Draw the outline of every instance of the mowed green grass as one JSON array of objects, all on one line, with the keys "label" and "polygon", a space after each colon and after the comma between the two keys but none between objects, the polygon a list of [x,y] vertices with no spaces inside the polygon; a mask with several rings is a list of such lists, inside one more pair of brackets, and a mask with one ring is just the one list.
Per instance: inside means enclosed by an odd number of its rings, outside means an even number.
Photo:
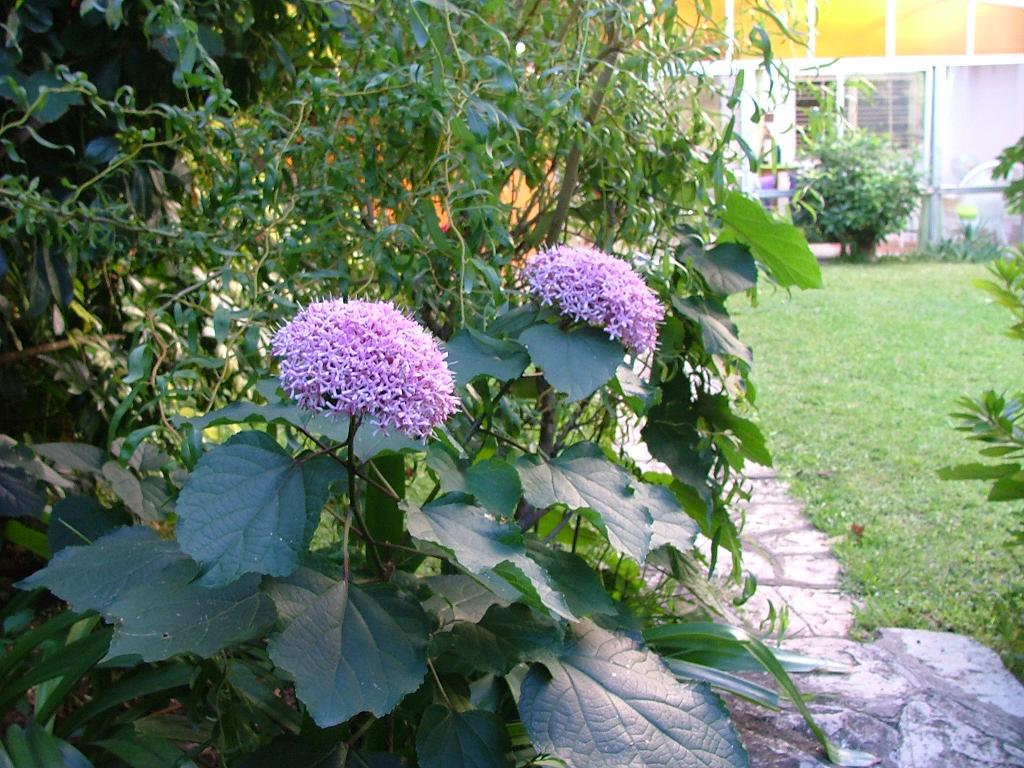
[{"label": "mowed green grass", "polygon": [[850,589],[864,600],[858,619],[864,629],[893,625],[969,633],[1001,651],[1010,652],[1008,633],[1019,630],[1019,618],[999,618],[997,604],[1014,583],[1021,584],[1021,571],[1002,545],[1012,524],[1013,505],[985,503],[985,484],[940,481],[935,472],[944,465],[976,460],[976,447],[951,427],[956,397],[988,388],[1018,390],[1024,386],[1024,350],[1002,334],[1011,319],[970,282],[986,273],[981,265],[893,263],[873,265],[824,265],[825,290],[801,292],[763,289],[758,307],[735,299],[730,303],[743,339],[755,350],[753,374],[761,423],[770,437],[776,464],[816,525],[834,538],[834,550],[846,569]]}]

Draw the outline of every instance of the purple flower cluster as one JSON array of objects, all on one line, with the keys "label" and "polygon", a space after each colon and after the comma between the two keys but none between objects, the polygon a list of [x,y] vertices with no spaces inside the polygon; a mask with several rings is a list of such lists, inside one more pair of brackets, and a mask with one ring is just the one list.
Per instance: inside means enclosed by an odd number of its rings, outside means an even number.
[{"label": "purple flower cluster", "polygon": [[427,331],[388,302],[325,300],[309,305],[276,332],[272,340],[272,351],[280,360],[280,378],[283,389],[304,408],[314,411],[370,418],[382,429],[394,428],[414,438],[425,439],[434,427],[443,422],[458,410],[461,401],[454,395],[454,380],[438,343]]},{"label": "purple flower cluster", "polygon": [[652,350],[657,342],[657,326],[663,319],[665,310],[655,294],[628,263],[596,249],[582,247],[558,246],[535,255],[527,263],[523,271],[531,291],[543,304],[556,306],[562,315],[603,328],[611,338],[621,341],[625,346],[638,353]]}]

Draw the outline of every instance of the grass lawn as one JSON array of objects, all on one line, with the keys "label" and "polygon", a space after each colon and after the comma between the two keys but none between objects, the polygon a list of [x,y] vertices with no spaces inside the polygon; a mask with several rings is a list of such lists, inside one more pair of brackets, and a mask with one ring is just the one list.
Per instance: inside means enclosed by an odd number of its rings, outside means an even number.
[{"label": "grass lawn", "polygon": [[[760,420],[770,437],[777,467],[803,501],[813,522],[834,538],[834,550],[846,569],[850,589],[862,597],[864,606],[858,617],[862,627],[898,626],[948,630],[969,634],[1006,653],[1011,651],[1010,633],[1020,633],[1020,618],[998,620],[999,598],[1023,576],[1002,544],[1012,523],[1013,505],[985,503],[986,484],[939,481],[935,472],[944,465],[976,459],[975,448],[951,427],[955,398],[987,389],[1020,389],[1024,377],[1021,346],[1000,334],[1010,325],[1010,314],[988,303],[984,293],[970,285],[972,278],[984,275],[984,266],[955,264],[891,263],[875,265],[825,265],[825,290],[792,293],[765,289],[759,307],[735,300],[731,303],[744,340],[752,345]],[[1024,668],[1020,656],[1010,661],[1019,673]]]}]

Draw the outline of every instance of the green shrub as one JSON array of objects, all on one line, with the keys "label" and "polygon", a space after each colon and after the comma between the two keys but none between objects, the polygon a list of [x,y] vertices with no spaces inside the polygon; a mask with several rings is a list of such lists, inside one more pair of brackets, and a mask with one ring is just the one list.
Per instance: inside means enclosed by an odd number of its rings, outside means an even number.
[{"label": "green shrub", "polygon": [[883,138],[861,130],[847,129],[841,133],[830,130],[812,140],[811,152],[816,164],[802,179],[806,189],[804,200],[813,210],[814,229],[824,240],[837,241],[842,245],[844,256],[858,258],[873,257],[878,243],[887,235],[901,230],[919,205],[921,192],[920,176],[912,159],[902,156]]}]

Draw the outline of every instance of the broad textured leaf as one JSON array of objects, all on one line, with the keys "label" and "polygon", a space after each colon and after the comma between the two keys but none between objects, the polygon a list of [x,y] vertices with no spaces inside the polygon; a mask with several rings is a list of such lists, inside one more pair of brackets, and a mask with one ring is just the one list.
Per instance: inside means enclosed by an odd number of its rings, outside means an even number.
[{"label": "broad textured leaf", "polygon": [[750,364],[753,359],[751,349],[739,340],[737,328],[730,318],[723,305],[717,302],[695,298],[681,298],[673,296],[672,301],[674,307],[681,313],[700,325],[704,347],[710,354],[735,356]]},{"label": "broad textured leaf", "polygon": [[596,614],[614,615],[618,610],[611,598],[605,590],[595,570],[580,555],[546,546],[535,538],[527,538],[527,546],[530,556],[544,568],[564,596],[571,610],[578,616],[590,616]]},{"label": "broad textured leaf", "polygon": [[735,243],[722,243],[706,252],[698,251],[687,254],[691,263],[704,277],[712,291],[720,294],[729,295],[742,292],[755,287],[757,280],[757,267],[749,249],[745,246]]},{"label": "broad textured leaf", "polygon": [[75,487],[74,483],[66,478],[47,464],[41,461],[29,445],[18,443],[6,435],[0,434],[0,466],[19,468],[45,484],[65,489],[70,489]]},{"label": "broad textured leaf", "polygon": [[226,586],[217,588],[205,588],[194,583],[169,583],[139,586],[124,593],[105,610],[107,614],[117,619],[117,630],[111,642],[108,658],[136,654],[148,662],[159,661],[181,653],[193,653],[205,658],[228,646],[251,638],[271,625],[276,617],[272,600],[259,590],[259,577],[252,574]]},{"label": "broad textured leaf", "polygon": [[[410,534],[415,538],[437,544],[453,554],[460,564],[474,574],[495,573],[500,563],[509,563],[525,576],[534,587],[544,605],[565,618],[575,618],[562,597],[554,588],[542,568],[526,554],[521,534],[517,526],[500,522],[482,508],[472,503],[469,497],[459,494],[448,494],[420,508],[410,507],[407,512],[407,523]],[[505,573],[498,572],[503,578]]]},{"label": "broad textured leaf", "polygon": [[102,468],[102,475],[109,483],[112,490],[127,508],[144,520],[151,522],[158,522],[149,518],[150,509],[145,505],[145,498],[140,480],[133,472],[123,467],[117,461],[107,461]]},{"label": "broad textured leaf", "polygon": [[665,382],[662,386],[662,402],[651,409],[641,434],[652,456],[668,466],[674,478],[698,491],[706,500],[709,495],[707,480],[712,467],[712,459],[709,452],[700,448],[701,439],[696,427],[698,415],[694,406],[689,400],[688,382],[684,379]]},{"label": "broad textured leaf", "polygon": [[53,506],[48,528],[48,542],[51,553],[56,553],[68,546],[78,546],[90,544],[119,527],[133,524],[131,517],[122,508],[109,508],[102,506],[96,498],[87,496],[73,495],[64,498]]},{"label": "broad textured leaf", "polygon": [[572,509],[591,509],[598,515],[598,523],[606,531],[609,541],[616,550],[629,556],[640,562],[644,561],[650,546],[652,516],[642,501],[631,491],[632,478],[624,469],[607,459],[599,447],[590,443],[579,443],[564,451],[553,460],[546,461],[536,456],[523,457],[517,464],[526,500],[541,509],[561,502]]},{"label": "broad textured leaf", "polygon": [[92,610],[103,612],[125,592],[141,584],[184,584],[198,574],[199,566],[182,553],[175,542],[162,540],[152,529],[144,526],[131,526],[114,531],[88,546],[68,547],[55,554],[46,567],[18,583],[19,588],[26,589],[45,587],[64,600],[77,612]]},{"label": "broad textured leaf", "polygon": [[706,768],[731,768],[748,765],[746,755],[722,702],[704,685],[679,683],[658,657],[628,636],[612,634],[586,622],[574,627],[574,637],[558,661],[549,665],[547,670],[535,664],[522,683],[518,711],[536,749],[557,754],[574,768],[672,768],[691,765]]},{"label": "broad textured leaf", "polygon": [[[346,442],[349,420],[343,416],[318,415],[300,408],[293,403],[273,402],[262,405],[244,402],[236,402],[200,417],[188,419],[177,417],[173,420],[175,424],[190,424],[198,430],[225,424],[250,423],[286,423],[337,443]],[[378,432],[372,423],[366,423],[356,433],[355,453],[361,459],[366,460],[383,451],[423,451],[423,445],[396,431]]]},{"label": "broad textured leaf", "polygon": [[269,652],[274,663],[295,678],[297,696],[304,703],[319,726],[327,727],[341,723],[366,710],[378,717],[389,713],[409,693],[419,687],[426,673],[426,649],[429,626],[427,618],[418,604],[404,598],[389,586],[362,588],[342,581],[333,586],[293,620],[270,645]]},{"label": "broad textured leaf", "polygon": [[752,200],[737,192],[731,192],[726,196],[725,209],[720,215],[723,223],[751,247],[755,257],[765,264],[782,287],[793,286],[803,288],[821,288],[823,284],[819,265],[809,247],[802,231],[793,225],[772,219],[759,202]]},{"label": "broad textured leaf", "polygon": [[520,377],[530,361],[530,356],[522,345],[510,340],[498,339],[475,330],[467,328],[458,332],[447,342],[448,362],[458,385],[463,386],[478,375],[486,375],[502,381],[514,379]]},{"label": "broad textured leaf", "polygon": [[42,486],[37,480],[21,468],[8,466],[0,466],[0,517],[40,517],[44,511],[46,503],[46,496]]},{"label": "broad textured leaf", "polygon": [[507,768],[514,764],[511,754],[512,745],[503,721],[493,713],[476,710],[457,712],[441,705],[432,705],[423,714],[416,737],[416,751],[419,765],[423,768]]},{"label": "broad textured leaf", "polygon": [[488,459],[468,466],[460,465],[446,450],[435,444],[428,449],[427,464],[438,476],[442,492],[458,492],[471,494],[488,510],[504,517],[511,517],[522,495],[522,488],[519,476],[512,464],[499,459]]},{"label": "broad textured leaf", "polygon": [[555,389],[566,394],[569,402],[578,401],[588,396],[611,379],[624,356],[624,350],[621,344],[609,338],[607,334],[595,328],[587,327],[568,332],[555,325],[541,324],[526,329],[519,337],[529,352],[532,360],[543,372],[547,380]]},{"label": "broad textured leaf", "polygon": [[266,434],[254,431],[240,433],[209,452],[201,459],[182,490],[177,503],[178,520],[177,535],[183,550],[207,569],[202,578],[203,586],[222,586],[249,572],[286,576],[296,568],[300,554],[306,550],[327,495],[329,480],[323,477],[324,464],[296,461]]},{"label": "broad textured leaf", "polygon": [[441,575],[429,577],[425,582],[434,594],[424,603],[424,608],[438,616],[442,624],[448,624],[457,621],[476,623],[480,621],[492,605],[509,605],[506,600],[475,579],[464,575]]},{"label": "broad textured leaf", "polygon": [[551,620],[542,620],[526,605],[514,604],[509,606],[492,606],[479,623],[459,622],[447,632],[435,635],[432,645],[431,656],[441,656],[436,663],[443,674],[452,673],[465,675],[480,671],[504,675],[518,662],[552,659],[562,647],[563,633]]},{"label": "broad textured leaf", "polygon": [[321,596],[337,583],[337,580],[310,568],[300,567],[287,577],[272,580],[267,588],[267,592],[273,601],[280,619],[286,623],[292,621],[317,602]]},{"label": "broad textured leaf", "polygon": [[671,489],[661,485],[642,483],[637,483],[635,487],[636,495],[651,513],[653,518],[652,549],[667,545],[671,545],[682,552],[692,548],[699,527],[688,515]]}]

